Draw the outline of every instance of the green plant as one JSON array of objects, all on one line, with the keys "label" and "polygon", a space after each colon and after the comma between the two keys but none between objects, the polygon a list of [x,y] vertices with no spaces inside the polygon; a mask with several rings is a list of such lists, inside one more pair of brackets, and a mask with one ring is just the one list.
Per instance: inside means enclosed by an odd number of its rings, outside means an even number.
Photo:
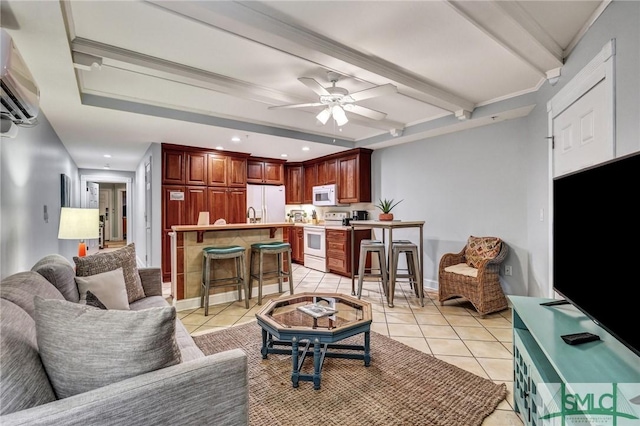
[{"label": "green plant", "polygon": [[378,204],[374,205],[378,208],[385,214],[389,214],[393,208],[403,201],[403,200],[394,203],[394,199],[389,200],[387,199],[380,199]]}]

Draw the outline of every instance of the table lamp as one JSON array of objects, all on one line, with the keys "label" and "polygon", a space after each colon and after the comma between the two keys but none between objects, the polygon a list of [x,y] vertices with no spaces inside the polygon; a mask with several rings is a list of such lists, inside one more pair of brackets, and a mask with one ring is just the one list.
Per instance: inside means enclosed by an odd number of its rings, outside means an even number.
[{"label": "table lamp", "polygon": [[85,239],[94,239],[99,237],[99,209],[79,208],[70,208],[62,207],[61,212],[58,239],[69,239],[80,240],[78,248],[78,257],[82,257],[86,256],[86,250]]}]

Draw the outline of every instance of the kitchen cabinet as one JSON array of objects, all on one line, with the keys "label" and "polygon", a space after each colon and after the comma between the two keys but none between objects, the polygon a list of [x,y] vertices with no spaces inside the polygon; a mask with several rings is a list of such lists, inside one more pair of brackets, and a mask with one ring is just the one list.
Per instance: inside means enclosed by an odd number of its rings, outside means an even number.
[{"label": "kitchen cabinet", "polygon": [[225,155],[216,153],[217,154],[209,154],[208,158],[209,170],[207,182],[209,186],[236,187],[246,187],[247,179],[247,162],[246,158]]},{"label": "kitchen cabinet", "polygon": [[247,159],[247,183],[261,184],[284,185],[284,160],[251,158]]},{"label": "kitchen cabinet", "polygon": [[312,204],[313,200],[313,186],[317,186],[317,163],[313,163],[315,164],[304,165],[303,170],[304,174],[303,179],[303,185],[304,189],[303,196],[303,204]]},{"label": "kitchen cabinet", "polygon": [[223,217],[228,223],[244,223],[246,219],[246,165],[249,154],[228,151],[222,152],[208,149],[167,144],[162,144],[162,223],[162,276],[165,281],[170,279],[171,269],[168,233],[173,225],[196,225],[200,211],[209,211],[211,223]]},{"label": "kitchen cabinet", "polygon": [[186,185],[207,185],[208,177],[207,173],[208,167],[208,156],[206,153],[194,152],[186,152],[185,155],[186,164],[185,171],[185,181]]},{"label": "kitchen cabinet", "polygon": [[185,184],[185,155],[184,151],[172,150],[163,150],[162,157],[162,183],[171,185],[174,184]]},{"label": "kitchen cabinet", "polygon": [[[326,255],[327,267],[329,271],[344,276],[351,277],[351,229],[326,229]],[[359,229],[354,231],[355,239],[354,253],[355,271],[357,271],[359,265],[360,243],[363,239],[371,239],[371,229]],[[368,256],[365,267],[370,268],[372,259]]]},{"label": "kitchen cabinet", "polygon": [[317,164],[317,176],[316,185],[337,184],[337,175],[338,161],[335,157],[321,162]]},{"label": "kitchen cabinet", "polygon": [[303,166],[299,163],[295,164],[285,164],[285,204],[303,204],[303,196],[304,190],[303,186],[304,178],[304,173]]},{"label": "kitchen cabinet", "polygon": [[292,262],[300,264],[304,264],[304,227],[300,226],[293,226],[289,228],[289,241],[291,245],[292,253]]},{"label": "kitchen cabinet", "polygon": [[345,156],[338,159],[338,203],[343,204],[371,202],[371,154],[370,150],[364,150],[358,153]]},{"label": "kitchen cabinet", "polygon": [[210,216],[210,220],[212,223],[221,218],[225,219],[227,223],[246,223],[246,189],[238,188],[209,188],[208,190],[208,209]]}]

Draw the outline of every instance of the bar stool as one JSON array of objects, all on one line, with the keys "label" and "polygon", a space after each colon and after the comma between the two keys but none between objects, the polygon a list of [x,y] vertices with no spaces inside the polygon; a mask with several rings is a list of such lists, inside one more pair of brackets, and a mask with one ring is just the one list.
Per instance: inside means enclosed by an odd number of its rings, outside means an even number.
[{"label": "bar stool", "polygon": [[[285,242],[265,242],[251,244],[250,272],[249,285],[249,297],[251,297],[253,279],[258,281],[258,304],[261,305],[262,299],[262,287],[265,280],[278,279],[278,283],[279,293],[282,293],[282,286],[284,278],[288,278],[290,294],[294,294],[293,286],[292,267],[291,255],[292,251],[290,244]],[[275,255],[277,260],[277,269],[273,270],[265,271],[264,260],[264,255]],[[283,271],[284,258],[285,254],[287,256],[286,260],[288,264],[288,271]],[[257,259],[257,269],[254,261]]]},{"label": "bar stool", "polygon": [[[250,294],[247,281],[245,278],[245,248],[241,246],[218,246],[214,247],[206,247],[202,250],[203,254],[202,280],[201,287],[201,302],[200,307],[204,307],[205,312],[204,315],[208,316],[209,298],[209,292],[212,287],[222,287],[234,285],[238,287],[238,300],[242,300],[242,288],[245,292],[245,307],[249,309],[249,302]],[[215,260],[234,259],[235,269],[235,275],[229,277],[213,279],[211,271],[215,266]]]},{"label": "bar stool", "polygon": [[[362,239],[360,245],[360,249],[358,277],[358,289],[357,296],[359,300],[361,297],[364,277],[374,277],[381,278],[383,290],[388,299],[388,278],[386,262],[385,245],[380,240]],[[377,253],[379,262],[379,273],[373,273],[374,268],[370,268],[368,273],[365,266],[367,255],[370,253]]]},{"label": "bar stool", "polygon": [[[417,245],[408,240],[393,240],[391,246],[393,267],[390,273],[389,283],[390,281],[389,298],[389,306],[393,307],[393,302],[396,278],[409,278],[410,285],[421,302],[421,306],[424,306],[424,290],[419,266]],[[403,253],[406,255],[407,269],[407,273],[398,273],[398,267],[399,255]]]}]

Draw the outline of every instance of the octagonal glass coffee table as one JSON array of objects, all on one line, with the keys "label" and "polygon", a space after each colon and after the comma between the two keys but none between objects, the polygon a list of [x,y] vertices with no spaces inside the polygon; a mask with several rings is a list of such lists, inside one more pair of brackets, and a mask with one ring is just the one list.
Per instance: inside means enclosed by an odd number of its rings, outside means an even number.
[{"label": "octagonal glass coffee table", "polygon": [[[326,357],[364,360],[364,366],[370,366],[370,327],[372,320],[372,312],[370,303],[348,295],[331,293],[300,293],[286,297],[272,300],[256,314],[257,320],[262,329],[262,345],[261,352],[263,359],[267,359],[269,354],[292,354],[292,373],[291,378],[294,389],[298,387],[300,381],[312,381],[316,390],[321,387],[321,369]],[[344,339],[361,333],[364,333],[364,343],[360,345],[336,343]],[[306,357],[313,355],[313,374],[302,374],[301,369]]]}]

